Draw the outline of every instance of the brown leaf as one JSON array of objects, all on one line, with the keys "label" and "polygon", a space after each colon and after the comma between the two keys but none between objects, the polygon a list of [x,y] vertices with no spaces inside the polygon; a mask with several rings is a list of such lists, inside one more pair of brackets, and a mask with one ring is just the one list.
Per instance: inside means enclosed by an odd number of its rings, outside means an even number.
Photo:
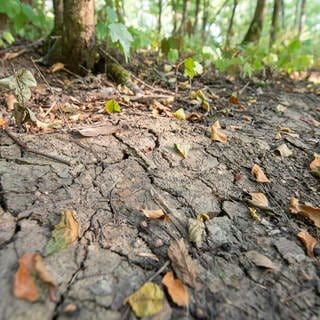
[{"label": "brown leaf", "polygon": [[[54,301],[56,300],[56,286],[53,279],[47,270],[40,255],[35,253],[27,253],[19,259],[19,267],[14,277],[13,290],[15,297],[26,300],[32,302],[37,300],[39,296],[39,290],[42,291],[47,288],[51,300]],[[44,288],[36,286],[36,283],[39,283],[39,279],[44,286]]]},{"label": "brown leaf", "polygon": [[299,232],[297,236],[301,241],[303,243],[307,250],[307,254],[308,256],[313,258],[315,257],[314,253],[314,249],[317,243],[317,240],[313,237],[305,230]]},{"label": "brown leaf", "polygon": [[173,272],[167,272],[163,278],[162,283],[167,287],[168,291],[168,292],[174,303],[175,303],[179,306],[187,306],[189,301],[189,296],[188,291],[184,284],[178,279],[174,278]]},{"label": "brown leaf", "polygon": [[165,216],[165,214],[162,209],[156,209],[154,210],[142,210],[145,216],[150,219],[156,219],[161,218]]},{"label": "brown leaf", "polygon": [[79,134],[85,137],[95,137],[99,135],[110,135],[120,131],[120,128],[118,126],[108,125],[104,125],[100,126],[90,127],[80,129],[76,131],[79,133]]},{"label": "brown leaf", "polygon": [[228,138],[227,135],[226,135],[220,131],[220,127],[221,128],[218,120],[212,124],[211,129],[211,139],[215,141],[220,141],[218,142],[226,143]]},{"label": "brown leaf", "polygon": [[296,214],[298,213],[303,216],[308,218],[313,221],[315,225],[319,228],[320,228],[320,209],[309,206],[304,204],[300,204],[298,199],[293,197],[293,198],[290,199],[290,212],[294,214]]},{"label": "brown leaf", "polygon": [[315,170],[319,170],[320,168],[320,155],[316,154],[314,154],[314,159],[310,164],[310,168],[312,171]]},{"label": "brown leaf", "polygon": [[276,151],[280,156],[284,158],[284,157],[288,157],[292,155],[292,149],[291,151],[285,143],[277,147]]},{"label": "brown leaf", "polygon": [[185,283],[189,285],[195,289],[198,285],[196,280],[198,275],[198,269],[196,264],[194,260],[190,256],[186,247],[183,239],[182,238],[173,242],[168,249],[168,255],[171,261],[174,270],[179,279],[180,279]]},{"label": "brown leaf", "polygon": [[229,103],[237,105],[240,103],[238,97],[234,96],[236,95],[231,95],[229,99]]},{"label": "brown leaf", "polygon": [[63,69],[64,69],[64,64],[60,62],[58,62],[54,64],[49,68],[48,72],[50,73],[54,73],[59,71]]},{"label": "brown leaf", "polygon": [[251,171],[252,173],[255,177],[257,182],[266,183],[270,182],[270,180],[268,179],[260,166],[256,164],[254,164]]},{"label": "brown leaf", "polygon": [[252,199],[248,201],[251,203],[249,204],[251,204],[258,207],[263,207],[267,208],[269,207],[269,203],[267,198],[266,197],[263,193],[249,193]]},{"label": "brown leaf", "polygon": [[275,270],[279,268],[267,257],[263,255],[256,251],[252,250],[245,253],[246,256],[257,266]]},{"label": "brown leaf", "polygon": [[13,94],[9,93],[7,94],[5,94],[5,98],[8,110],[11,111],[14,109],[14,104],[17,103],[17,100]]}]

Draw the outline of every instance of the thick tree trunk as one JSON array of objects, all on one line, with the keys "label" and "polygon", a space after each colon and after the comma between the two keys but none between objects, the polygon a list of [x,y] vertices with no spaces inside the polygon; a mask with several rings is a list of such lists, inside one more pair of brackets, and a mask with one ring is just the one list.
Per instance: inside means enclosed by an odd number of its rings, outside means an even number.
[{"label": "thick tree trunk", "polygon": [[266,4],[266,0],[257,0],[257,3],[254,16],[252,20],[249,28],[243,40],[242,44],[245,44],[251,42],[255,43],[259,42],[264,20]]},{"label": "thick tree trunk", "polygon": [[269,47],[271,48],[275,41],[277,36],[278,27],[279,17],[281,6],[281,0],[274,0],[273,12],[272,17],[272,21],[270,33],[270,40]]},{"label": "thick tree trunk", "polygon": [[[54,44],[49,50],[46,60],[49,64],[56,62],[63,62],[67,68],[75,73],[84,75],[93,67],[95,54],[94,50],[95,44],[95,5],[94,0],[55,0],[55,23],[57,23],[54,29],[58,36],[56,39]],[[63,2],[62,15],[61,14],[61,1]]]}]

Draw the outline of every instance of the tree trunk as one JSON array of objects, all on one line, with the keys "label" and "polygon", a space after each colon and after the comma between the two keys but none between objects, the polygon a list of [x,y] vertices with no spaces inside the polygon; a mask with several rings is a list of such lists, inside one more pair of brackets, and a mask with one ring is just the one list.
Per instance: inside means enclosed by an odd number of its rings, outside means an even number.
[{"label": "tree trunk", "polygon": [[195,15],[193,27],[193,36],[196,32],[198,23],[199,16],[200,6],[200,0],[196,0]]},{"label": "tree trunk", "polygon": [[9,28],[8,20],[8,16],[6,14],[2,13],[0,13],[0,32],[7,31]]},{"label": "tree trunk", "polygon": [[65,64],[66,68],[78,74],[84,75],[93,67],[95,54],[94,50],[95,42],[95,5],[94,0],[63,0],[63,7],[62,9],[60,0],[55,0],[56,7],[55,8],[55,22],[58,25],[53,29],[57,32],[61,32],[60,36],[55,41],[54,45],[50,48],[45,61],[50,64],[57,62],[61,62]]},{"label": "tree trunk", "polygon": [[230,41],[232,36],[232,31],[234,18],[236,9],[238,4],[238,0],[234,0],[234,2],[231,16],[227,32],[226,39],[225,48],[223,49],[227,50],[228,49],[230,45]]},{"label": "tree trunk", "polygon": [[302,31],[304,23],[305,13],[305,8],[306,0],[301,0],[300,7],[299,21],[298,28],[298,39],[300,38]]},{"label": "tree trunk", "polygon": [[206,30],[208,19],[209,10],[207,9],[209,4],[209,0],[203,0],[203,14],[202,21],[201,34],[202,42],[204,43],[206,39]]},{"label": "tree trunk", "polygon": [[181,23],[178,31],[178,32],[181,36],[186,30],[187,13],[188,9],[188,0],[183,0],[183,7]]},{"label": "tree trunk", "polygon": [[266,0],[257,0],[257,3],[254,16],[252,20],[248,30],[243,40],[242,44],[245,44],[251,42],[255,43],[259,42],[264,20],[266,4]]},{"label": "tree trunk", "polygon": [[272,17],[272,21],[270,33],[270,40],[269,47],[271,48],[274,43],[276,40],[278,28],[279,17],[281,6],[281,0],[274,0],[273,10]]},{"label": "tree trunk", "polygon": [[159,8],[158,17],[158,32],[160,35],[162,27],[162,21],[161,23],[162,17],[163,2],[162,0],[158,0],[158,10]]},{"label": "tree trunk", "polygon": [[51,36],[62,36],[63,30],[63,0],[53,0],[54,18],[54,28],[51,34]]}]

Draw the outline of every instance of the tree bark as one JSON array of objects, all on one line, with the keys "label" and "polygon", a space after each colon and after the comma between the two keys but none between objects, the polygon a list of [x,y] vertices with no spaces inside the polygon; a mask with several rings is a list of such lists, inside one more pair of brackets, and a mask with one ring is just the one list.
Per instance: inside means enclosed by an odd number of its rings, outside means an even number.
[{"label": "tree bark", "polygon": [[298,28],[298,39],[300,38],[302,31],[304,23],[305,13],[305,8],[306,0],[301,0],[300,7],[299,21]]},{"label": "tree bark", "polygon": [[162,17],[163,2],[162,0],[158,0],[158,10],[159,8],[158,17],[158,32],[160,35],[162,27],[162,21],[161,23]]},{"label": "tree bark", "polygon": [[182,16],[181,22],[178,32],[181,36],[186,30],[187,15],[188,7],[188,0],[183,0],[183,3]]},{"label": "tree bark", "polygon": [[[55,18],[55,22],[58,25],[54,27],[59,36],[55,41],[54,45],[50,48],[45,61],[50,64],[57,62],[61,62],[65,64],[66,68],[80,75],[85,75],[88,70],[92,69],[94,62],[95,50],[95,4],[93,0],[55,0]],[[63,2],[63,8],[61,8],[61,1]]]},{"label": "tree bark", "polygon": [[208,21],[208,17],[209,13],[207,9],[209,4],[209,0],[203,0],[203,14],[202,21],[201,34],[202,42],[205,42],[206,38],[206,29]]},{"label": "tree bark", "polygon": [[270,40],[269,47],[271,48],[274,43],[276,40],[278,28],[279,17],[281,6],[281,0],[274,0],[273,11],[272,16],[272,20],[270,34]]},{"label": "tree bark", "polygon": [[198,21],[199,17],[200,5],[200,0],[196,0],[195,15],[193,27],[193,36],[196,33],[197,29]]},{"label": "tree bark", "polygon": [[225,48],[223,49],[227,50],[228,49],[230,45],[230,41],[232,36],[232,31],[234,18],[236,9],[238,4],[238,0],[234,0],[234,2],[231,16],[227,32],[226,39]]},{"label": "tree bark", "polygon": [[243,40],[242,44],[250,43],[251,42],[255,43],[259,42],[264,20],[266,4],[266,0],[257,0],[257,3],[254,16],[252,20],[248,30]]}]

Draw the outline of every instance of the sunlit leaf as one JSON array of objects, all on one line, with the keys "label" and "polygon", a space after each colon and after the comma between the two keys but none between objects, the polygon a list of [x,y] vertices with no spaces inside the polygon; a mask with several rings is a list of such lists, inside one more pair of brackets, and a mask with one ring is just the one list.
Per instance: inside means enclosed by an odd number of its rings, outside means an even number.
[{"label": "sunlit leaf", "polygon": [[220,124],[218,120],[214,122],[211,127],[211,139],[215,141],[220,141],[218,142],[226,143],[228,138],[227,135],[221,132],[220,129]]},{"label": "sunlit leaf", "polygon": [[142,210],[145,216],[150,219],[157,219],[161,218],[165,216],[165,214],[162,209],[156,209],[154,210]]},{"label": "sunlit leaf", "polygon": [[190,78],[192,80],[196,74],[195,65],[195,64],[194,60],[190,57],[184,60],[184,74]]},{"label": "sunlit leaf", "polygon": [[105,110],[109,113],[117,113],[121,112],[121,110],[120,106],[117,101],[113,100],[108,100],[110,101],[106,102],[105,106]]},{"label": "sunlit leaf", "polygon": [[175,112],[172,114],[177,118],[182,120],[186,120],[186,116],[183,108],[180,108]]},{"label": "sunlit leaf", "polygon": [[175,278],[172,272],[167,272],[164,277],[163,276],[162,282],[166,287],[171,298],[173,302],[179,306],[187,306],[189,302],[189,295],[188,291],[186,287],[179,279]]},{"label": "sunlit leaf", "polygon": [[174,146],[175,150],[184,158],[186,158],[191,147],[189,144],[179,144],[175,143]]},{"label": "sunlit leaf", "polygon": [[266,197],[263,193],[249,193],[252,199],[250,200],[249,200],[252,205],[259,207],[265,207],[265,208],[269,207],[269,203],[267,198]]},{"label": "sunlit leaf", "polygon": [[290,200],[290,212],[294,214],[299,214],[312,220],[317,227],[320,228],[320,210],[319,208],[315,208],[304,204],[300,204],[298,199],[293,197]]},{"label": "sunlit leaf", "polygon": [[251,170],[252,173],[256,179],[257,182],[264,183],[269,183],[270,181],[265,174],[260,166],[256,164],[254,164]]},{"label": "sunlit leaf", "polygon": [[78,239],[79,233],[79,223],[75,218],[73,212],[70,210],[66,210],[62,215],[60,222],[57,224],[52,232],[51,237],[46,246],[44,254],[46,256],[51,255],[62,250],[72,243]]},{"label": "sunlit leaf", "polygon": [[293,152],[292,153],[292,149],[291,151],[286,144],[282,144],[276,148],[276,150],[280,155],[282,157],[287,157],[291,156]]},{"label": "sunlit leaf", "polygon": [[313,237],[305,230],[302,230],[304,231],[299,232],[297,236],[302,242],[307,250],[307,254],[308,256],[313,258],[315,257],[314,253],[314,249],[317,243],[317,240]]},{"label": "sunlit leaf", "polygon": [[147,282],[137,291],[128,297],[127,300],[131,307],[137,317],[147,317],[152,316],[160,312],[164,305],[164,294],[158,285],[150,282]]},{"label": "sunlit leaf", "polygon": [[121,23],[112,23],[108,26],[110,31],[110,33],[109,34],[113,43],[119,42],[120,45],[122,49],[126,59],[127,60],[130,53],[130,47],[133,40],[132,36],[125,25]]},{"label": "sunlit leaf", "polygon": [[249,207],[248,206],[249,213],[253,219],[260,222],[261,220],[260,216],[257,214],[256,209]]},{"label": "sunlit leaf", "polygon": [[60,62],[58,62],[54,64],[49,68],[48,72],[49,71],[50,73],[54,73],[64,69],[64,64]]}]

